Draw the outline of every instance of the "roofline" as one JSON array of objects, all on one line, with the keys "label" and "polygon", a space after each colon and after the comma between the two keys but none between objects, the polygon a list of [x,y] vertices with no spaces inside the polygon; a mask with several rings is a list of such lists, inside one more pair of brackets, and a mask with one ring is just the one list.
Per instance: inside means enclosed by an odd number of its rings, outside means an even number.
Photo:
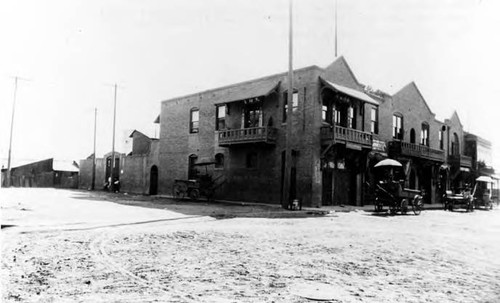
[{"label": "roofline", "polygon": [[412,85],[414,86],[417,92],[423,101],[430,113],[435,116],[435,114],[431,109],[427,102],[423,96],[420,90],[416,84],[415,81],[411,81],[411,82],[407,84],[404,86],[391,96],[392,98],[400,92],[404,90],[407,86]]},{"label": "roofline", "polygon": [[479,136],[475,134],[467,132],[465,132],[464,136],[467,141],[467,137],[474,139],[479,142],[484,143],[487,145],[492,146],[492,142]]},{"label": "roofline", "polygon": [[54,158],[48,158],[44,159],[35,161],[25,164],[19,166],[11,167],[11,169],[17,168],[21,168],[23,167],[32,165],[37,163],[44,162],[50,160],[54,161]]},{"label": "roofline", "polygon": [[[239,86],[247,84],[254,82],[270,79],[278,77],[286,76],[289,72],[284,72],[275,74],[263,77],[232,84],[216,88],[206,90],[195,93],[189,94],[168,99],[161,101],[161,103],[176,101],[187,98],[218,91],[221,90]],[[320,71],[324,71],[324,69],[319,67],[316,65],[311,65],[306,67],[295,69],[294,72],[301,72],[313,69]]]},{"label": "roofline", "polygon": [[360,82],[359,81],[354,73],[351,68],[347,60],[344,56],[345,55],[341,55],[335,59],[330,65],[335,63],[336,61],[341,60],[345,63],[346,66],[352,77],[355,81],[358,86],[362,86],[362,83]]},{"label": "roofline", "polygon": [[454,109],[452,116],[450,118],[450,122],[452,117],[456,115],[456,116],[461,128],[463,128],[463,125],[457,111],[455,110]]}]

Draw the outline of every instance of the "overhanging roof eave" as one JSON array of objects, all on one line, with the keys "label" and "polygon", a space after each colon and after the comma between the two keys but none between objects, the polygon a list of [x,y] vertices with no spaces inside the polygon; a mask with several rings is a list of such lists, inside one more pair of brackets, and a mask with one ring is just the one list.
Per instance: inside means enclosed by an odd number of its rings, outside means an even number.
[{"label": "overhanging roof eave", "polygon": [[334,83],[331,82],[320,77],[321,82],[333,90],[344,94],[364,102],[376,105],[380,105],[380,102],[377,101],[372,98],[363,92],[350,88]]}]

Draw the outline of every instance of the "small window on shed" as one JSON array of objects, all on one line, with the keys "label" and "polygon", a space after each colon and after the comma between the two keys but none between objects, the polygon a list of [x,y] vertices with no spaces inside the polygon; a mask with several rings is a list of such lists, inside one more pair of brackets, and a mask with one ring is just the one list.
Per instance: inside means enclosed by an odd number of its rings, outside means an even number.
[{"label": "small window on shed", "polygon": [[224,168],[224,154],[220,153],[219,153],[215,155],[215,168]]}]

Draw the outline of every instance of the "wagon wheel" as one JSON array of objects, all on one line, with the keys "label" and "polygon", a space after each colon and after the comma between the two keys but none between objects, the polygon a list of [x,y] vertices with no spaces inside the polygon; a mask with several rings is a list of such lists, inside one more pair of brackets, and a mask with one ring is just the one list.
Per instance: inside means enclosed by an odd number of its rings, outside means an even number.
[{"label": "wagon wheel", "polygon": [[192,189],[189,193],[189,198],[194,201],[195,201],[200,197],[200,193],[198,189]]},{"label": "wagon wheel", "polygon": [[187,189],[186,185],[182,183],[177,183],[173,185],[173,189],[172,194],[175,200],[176,199],[181,199],[185,197]]},{"label": "wagon wheel", "polygon": [[383,212],[383,204],[381,203],[377,204],[375,206],[375,211],[378,212]]},{"label": "wagon wheel", "polygon": [[423,204],[422,197],[417,195],[417,196],[414,197],[412,205],[412,209],[415,215],[420,215],[421,212],[423,208]]},{"label": "wagon wheel", "polygon": [[400,206],[401,212],[401,214],[406,215],[408,210],[408,200],[406,199],[402,199],[401,202]]}]

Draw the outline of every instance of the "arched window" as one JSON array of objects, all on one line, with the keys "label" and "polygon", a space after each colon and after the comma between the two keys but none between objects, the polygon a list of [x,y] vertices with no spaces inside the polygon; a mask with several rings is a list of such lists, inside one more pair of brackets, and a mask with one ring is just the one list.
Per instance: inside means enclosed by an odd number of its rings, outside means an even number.
[{"label": "arched window", "polygon": [[460,155],[460,147],[459,138],[457,134],[455,132],[453,135],[453,139],[452,143],[451,152],[452,155]]},{"label": "arched window", "polygon": [[190,111],[190,130],[189,128],[190,133],[198,133],[199,131],[199,109],[197,108],[192,108]]},{"label": "arched window", "polygon": [[198,160],[198,156],[194,154],[192,154],[189,156],[188,163],[188,179],[193,179],[197,177],[198,173],[198,172],[195,166],[194,165],[197,161]]},{"label": "arched window", "polygon": [[429,146],[429,124],[428,124],[424,122],[421,127],[421,139],[420,144],[422,145]]},{"label": "arched window", "polygon": [[401,114],[397,113],[393,114],[393,137],[394,139],[403,140],[404,129],[403,128],[403,117]]},{"label": "arched window", "polygon": [[416,142],[416,138],[414,137],[416,137],[415,130],[412,128],[410,131],[410,143],[414,143],[413,144]]},{"label": "arched window", "polygon": [[220,153],[219,153],[215,155],[215,168],[224,168],[224,154]]}]

